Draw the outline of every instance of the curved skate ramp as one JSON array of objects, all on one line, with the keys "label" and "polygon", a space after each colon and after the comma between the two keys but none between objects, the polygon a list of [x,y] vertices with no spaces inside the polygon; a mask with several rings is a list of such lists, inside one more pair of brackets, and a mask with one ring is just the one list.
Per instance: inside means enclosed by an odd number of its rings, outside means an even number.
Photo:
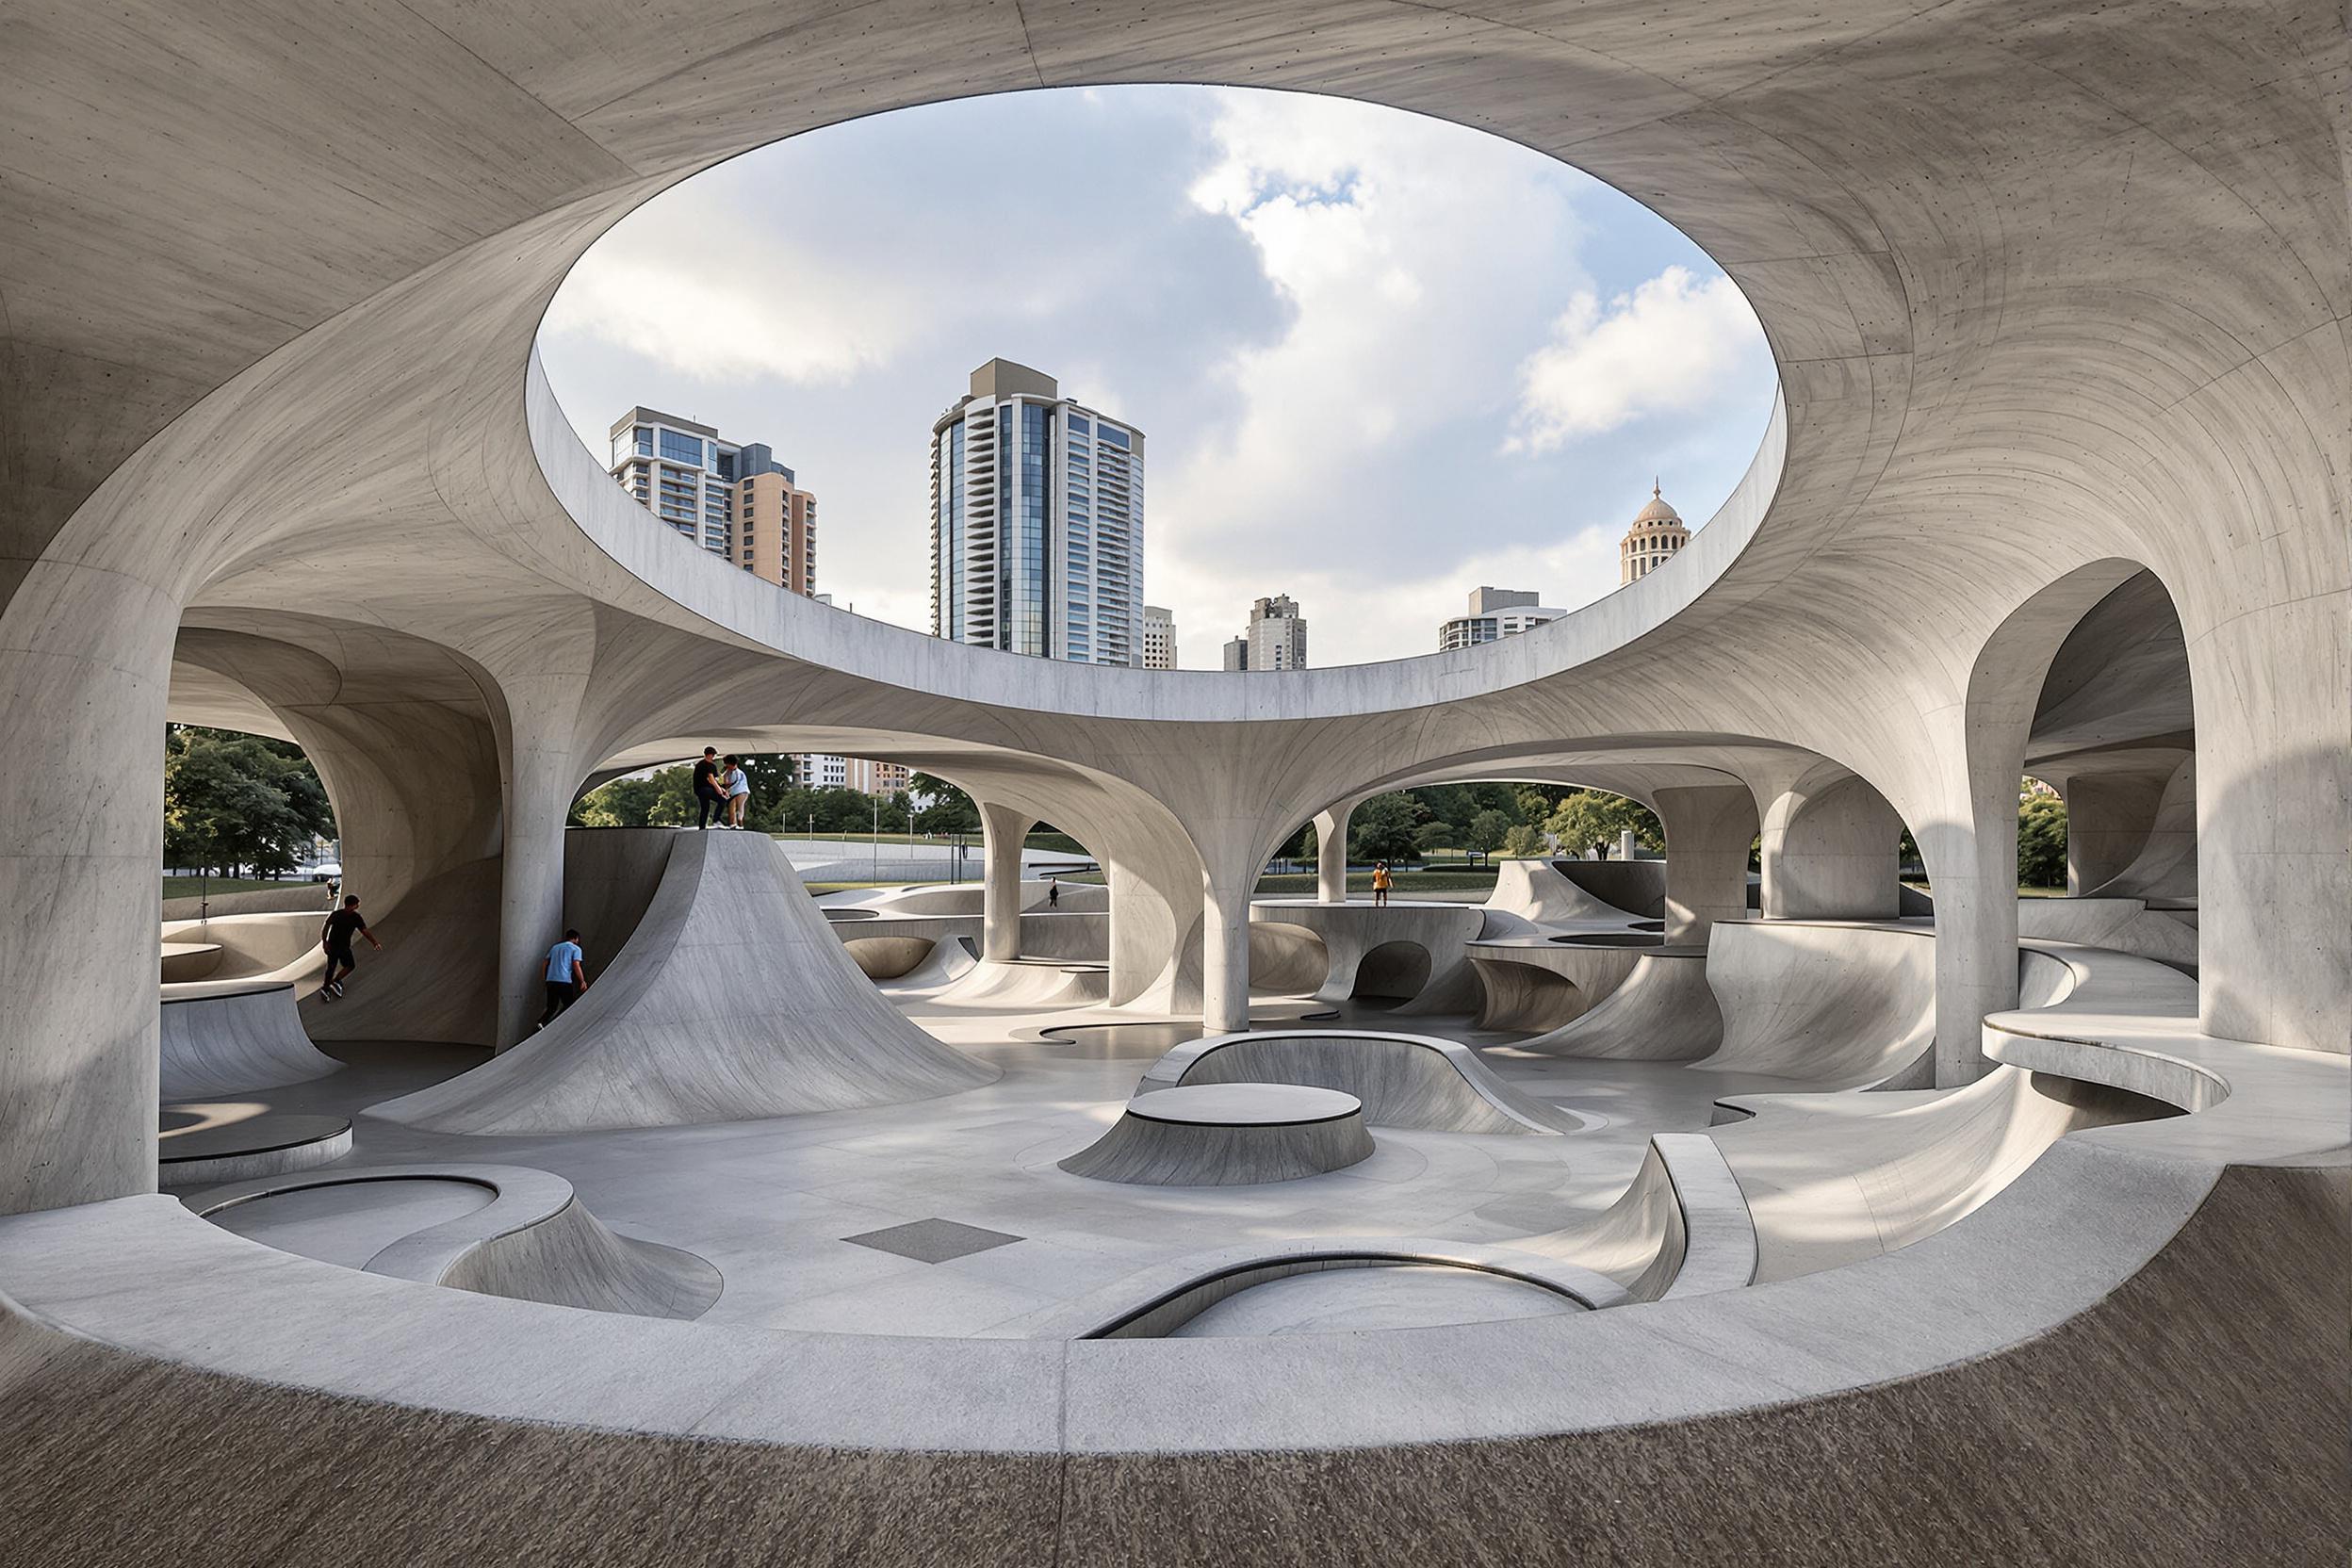
[{"label": "curved skate ramp", "polygon": [[301,1003],[303,1026],[313,1038],[322,1040],[412,1040],[494,1046],[497,1016],[498,928],[502,878],[501,861],[494,857],[466,863],[425,880],[388,909],[362,906],[384,951],[358,942],[354,955],[358,967],[342,998],[330,1001],[315,993]]},{"label": "curved skate ramp", "polygon": [[1745,1286],[1755,1281],[1759,1252],[1753,1217],[1740,1186],[1714,1139],[1705,1133],[1655,1134],[1635,1179],[1616,1200],[1589,1225],[1542,1237],[1544,1245],[1625,1284],[1626,1297],[1635,1302],[1679,1298]]},{"label": "curved skate ramp", "polygon": [[1705,963],[1705,981],[1721,1010],[1723,1030],[1720,1047],[1693,1066],[1699,1070],[1747,1073],[1795,1080],[1816,1089],[1852,1088],[1885,1082],[1933,1047],[1935,1021],[1935,940],[1932,927],[1783,921],[1764,923],[1720,923],[1712,933]]},{"label": "curved skate ramp", "polygon": [[323,972],[324,957],[318,944],[325,913],[318,908],[298,910],[215,916],[208,920],[165,921],[160,927],[163,941],[208,943],[220,948],[219,961],[201,978],[204,981],[294,982],[307,995]]},{"label": "curved skate ramp", "polygon": [[1625,1060],[1695,1061],[1715,1052],[1723,1040],[1724,1021],[1707,979],[1709,961],[1705,953],[1643,953],[1634,957],[1625,979],[1586,1012],[1561,1027],[1516,1044],[1514,1049],[1552,1055]]},{"label": "curved skate ramp", "polygon": [[1495,887],[1486,903],[1488,908],[1514,914],[1540,924],[1559,924],[1586,921],[1624,922],[1635,917],[1627,910],[1607,903],[1565,876],[1548,859],[1504,859],[1496,861],[1497,877]]},{"label": "curved skate ramp", "polygon": [[1439,1131],[1493,1134],[1565,1134],[1582,1127],[1583,1119],[1518,1091],[1497,1078],[1469,1048],[1453,1041],[1404,1034],[1332,1030],[1282,1033],[1271,1031],[1225,1034],[1176,1046],[1144,1072],[1137,1093],[1201,1084],[1276,1083],[1340,1090],[1360,1100],[1364,1119],[1376,1125]]},{"label": "curved skate ramp", "polygon": [[933,941],[928,952],[921,961],[904,973],[880,984],[884,993],[892,995],[931,990],[948,986],[970,972],[979,962],[971,940],[960,937],[947,937]]},{"label": "curved skate ramp", "polygon": [[633,936],[580,1002],[551,1024],[483,1066],[438,1086],[371,1107],[370,1114],[435,1131],[483,1134],[533,1134],[757,1119],[928,1099],[993,1080],[996,1070],[942,1047],[890,1007],[843,954],[841,942],[768,839],[731,833],[675,833],[659,890]]},{"label": "curved skate ramp", "polygon": [[2114,897],[2020,898],[2018,911],[2019,937],[2024,939],[2053,940],[2115,951],[2162,963],[2189,974],[2197,972],[2199,939],[2196,928],[2166,913],[2150,909],[2143,899]]},{"label": "curved skate ramp", "polygon": [[159,1027],[159,1096],[164,1101],[194,1100],[306,1082],[338,1070],[343,1064],[318,1051],[302,1028],[292,983],[201,982],[176,988],[161,1001]]},{"label": "curved skate ramp", "polygon": [[190,1211],[251,1240],[376,1274],[517,1299],[641,1316],[691,1320],[708,1310],[722,1291],[719,1270],[694,1253],[614,1233],[579,1200],[569,1182],[551,1172],[522,1167],[462,1164],[347,1168],[229,1184],[184,1199]]},{"label": "curved skate ramp", "polygon": [[1097,1005],[1107,1000],[1109,976],[1107,966],[1044,959],[988,960],[981,958],[932,1000],[947,1005],[998,1008],[1046,1008]]}]

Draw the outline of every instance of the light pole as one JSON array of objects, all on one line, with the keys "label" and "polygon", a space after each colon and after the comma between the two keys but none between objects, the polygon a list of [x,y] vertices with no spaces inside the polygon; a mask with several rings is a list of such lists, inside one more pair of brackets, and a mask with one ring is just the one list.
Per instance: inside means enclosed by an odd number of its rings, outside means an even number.
[{"label": "light pole", "polygon": [[879,825],[880,798],[873,796],[873,844],[874,865],[873,881],[880,883],[879,869],[880,857],[879,848]]}]

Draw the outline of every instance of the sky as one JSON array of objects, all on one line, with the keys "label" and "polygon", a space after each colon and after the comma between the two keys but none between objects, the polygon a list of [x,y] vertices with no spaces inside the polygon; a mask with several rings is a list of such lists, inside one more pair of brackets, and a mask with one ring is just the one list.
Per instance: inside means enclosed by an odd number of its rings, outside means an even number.
[{"label": "sky", "polygon": [[904,110],[808,133],[743,155],[674,188],[621,221],[582,258],[549,309],[540,345],[550,382],[584,443],[604,461],[611,421],[638,403],[699,419],[736,442],[766,441],[819,498],[818,588],[860,613],[929,631],[929,429],[987,359],[1003,356],[1056,376],[1064,392],[1146,433],[1146,600],[1174,610],[1182,668],[1213,668],[1256,596],[1288,593],[1303,607],[1312,665],[1348,663],[1435,652],[1439,627],[1478,585],[1540,590],[1543,603],[1574,609],[1617,589],[1616,543],[1656,481],[1694,528],[1727,497],[1754,454],[1770,415],[1775,371],[1759,328],[1738,288],[1689,240],[1631,199],[1556,160],[1481,132],[1348,100],[1252,90],[1126,87],[1024,91]]}]

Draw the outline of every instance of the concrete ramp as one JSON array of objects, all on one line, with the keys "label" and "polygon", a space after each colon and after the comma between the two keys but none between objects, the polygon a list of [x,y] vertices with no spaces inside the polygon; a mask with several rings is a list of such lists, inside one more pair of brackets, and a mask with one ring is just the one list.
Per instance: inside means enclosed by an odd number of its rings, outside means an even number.
[{"label": "concrete ramp", "polygon": [[204,1099],[309,1081],[338,1070],[343,1064],[318,1052],[302,1027],[292,983],[201,982],[172,988],[159,1011],[159,1091],[162,1102]]},{"label": "concrete ramp", "polygon": [[1535,859],[1502,859],[1495,862],[1497,873],[1496,888],[1486,902],[1486,907],[1520,916],[1540,924],[1559,924],[1587,921],[1626,921],[1636,918],[1627,911],[1601,900],[1565,877],[1550,861]]},{"label": "concrete ramp", "polygon": [[1012,1009],[1070,1007],[1102,1004],[1108,997],[1108,967],[1047,959],[981,960],[970,965],[954,983],[936,994],[935,1001],[942,1005]]},{"label": "concrete ramp", "polygon": [[885,993],[894,995],[934,990],[950,985],[971,972],[979,962],[969,939],[949,936],[934,941],[925,956],[909,971],[881,985]]},{"label": "concrete ramp", "polygon": [[1137,1093],[1200,1084],[1275,1083],[1334,1089],[1358,1098],[1365,1119],[1375,1125],[1478,1134],[1564,1134],[1581,1129],[1584,1119],[1521,1092],[1494,1075],[1468,1046],[1429,1037],[1359,1031],[1318,1030],[1289,1034],[1272,1031],[1226,1034],[1179,1045],[1146,1070]]},{"label": "concrete ramp", "polygon": [[1588,1011],[1560,1028],[1517,1043],[1513,1049],[1551,1055],[1623,1060],[1695,1061],[1716,1052],[1723,1040],[1724,1020],[1707,982],[1708,962],[1701,954],[1671,955],[1645,953],[1634,956],[1627,976]]},{"label": "concrete ramp", "polygon": [[900,1016],[859,972],[784,858],[763,835],[675,832],[658,891],[629,940],[567,1014],[487,1064],[444,1084],[371,1107],[372,1115],[445,1133],[537,1134],[758,1119],[914,1101],[956,1092],[994,1079],[995,1070],[950,1051]]},{"label": "concrete ramp", "polygon": [[493,1046],[496,1033],[501,862],[495,857],[466,863],[424,881],[387,910],[369,904],[362,908],[385,950],[380,953],[360,939],[353,954],[359,966],[339,1001],[314,994],[302,1003],[302,1026],[318,1040],[413,1040]]},{"label": "concrete ramp", "polygon": [[307,907],[300,910],[221,915],[206,920],[166,921],[160,925],[162,940],[210,944],[220,948],[219,959],[203,980],[256,983],[291,982],[305,995],[316,988],[326,962],[319,944],[325,910]]},{"label": "concrete ramp", "polygon": [[2079,1130],[2147,1119],[2164,1108],[2111,1088],[2005,1066],[1955,1091],[1739,1095],[1725,1102],[1755,1114],[1750,1119],[1710,1130],[1748,1200],[1759,1244],[1758,1283],[1855,1263],[1919,1241],[1978,1209],[2023,1174],[2057,1139]]},{"label": "concrete ramp", "polygon": [[1788,1079],[1813,1088],[1848,1090],[1884,1082],[1913,1063],[1933,1046],[1935,1022],[1935,937],[1932,929],[1860,923],[1719,923],[1712,933],[1705,964],[1706,984],[1721,1010],[1723,1031],[1720,1048],[1693,1065],[1696,1069]]},{"label": "concrete ramp", "polygon": [[2020,938],[2062,941],[2119,952],[2159,962],[2186,973],[2196,974],[2198,961],[2198,935],[2195,927],[2168,913],[2150,909],[2143,899],[2114,897],[2020,898],[2017,923]]}]

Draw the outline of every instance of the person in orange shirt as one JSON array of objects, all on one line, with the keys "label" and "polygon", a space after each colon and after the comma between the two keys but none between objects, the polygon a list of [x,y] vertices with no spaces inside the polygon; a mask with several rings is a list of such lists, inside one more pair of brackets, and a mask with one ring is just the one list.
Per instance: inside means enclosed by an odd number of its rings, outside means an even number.
[{"label": "person in orange shirt", "polygon": [[1372,877],[1372,885],[1375,906],[1385,906],[1388,903],[1392,881],[1387,862],[1382,860],[1376,862]]}]

